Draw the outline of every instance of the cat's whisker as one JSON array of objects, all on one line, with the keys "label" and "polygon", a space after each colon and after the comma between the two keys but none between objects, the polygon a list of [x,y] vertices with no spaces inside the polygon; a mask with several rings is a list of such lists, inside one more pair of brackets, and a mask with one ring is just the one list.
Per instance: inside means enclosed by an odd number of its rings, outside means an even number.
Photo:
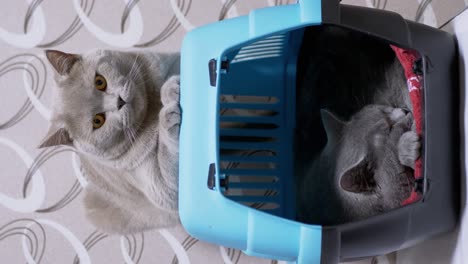
[{"label": "cat's whisker", "polygon": [[127,129],[125,129],[123,130],[126,137],[128,141],[130,141],[131,144],[132,142],[131,138]]},{"label": "cat's whisker", "polygon": [[144,72],[144,68],[142,66],[138,66],[138,65],[132,70],[133,71],[129,73],[128,77],[132,79],[133,80],[140,78],[147,77],[149,76],[148,73]]},{"label": "cat's whisker", "polygon": [[137,54],[129,72],[128,73],[126,77],[127,77],[128,82],[131,80],[135,80],[140,78],[144,80],[143,81],[135,84],[136,85],[140,85],[148,81],[152,73],[147,69],[138,63],[137,63],[140,54]]},{"label": "cat's whisker", "polygon": [[141,65],[136,65],[136,69],[139,70],[134,72],[135,74],[138,73],[139,73],[141,78],[148,78],[153,76],[153,73],[147,69],[145,68]]},{"label": "cat's whisker", "polygon": [[135,147],[134,140],[132,137],[128,128],[127,128],[123,130],[126,137],[130,143],[131,147],[133,148]]},{"label": "cat's whisker", "polygon": [[133,130],[134,129],[129,128],[128,128],[127,132],[128,131],[131,142],[134,143],[136,139],[135,140],[135,136]]},{"label": "cat's whisker", "polygon": [[131,134],[132,137],[134,142],[136,141],[136,133],[134,129],[132,129],[130,130]]},{"label": "cat's whisker", "polygon": [[136,77],[142,78],[144,82],[145,81],[150,80],[153,75],[151,72],[147,71],[141,66],[138,66],[137,64],[137,66],[133,72],[132,75],[127,75],[133,79],[137,79]]},{"label": "cat's whisker", "polygon": [[133,125],[133,129],[135,133],[136,134],[142,130],[143,130],[143,126],[142,128],[141,124],[135,123]]},{"label": "cat's whisker", "polygon": [[144,73],[142,71],[142,67],[137,65],[137,66],[133,68],[131,72],[129,73],[128,78],[132,80],[138,79],[139,76],[141,79]]},{"label": "cat's whisker", "polygon": [[152,73],[146,70],[140,65],[135,65],[137,66],[133,67],[127,76],[127,82],[130,82],[130,80],[137,80],[141,79],[142,80],[138,82],[134,82],[133,85],[138,86],[142,85],[146,83],[151,83],[151,81]]},{"label": "cat's whisker", "polygon": [[139,77],[146,80],[147,79],[155,78],[154,77],[154,73],[151,72],[144,68],[140,66],[137,66],[138,71],[135,73],[139,74]]},{"label": "cat's whisker", "polygon": [[135,83],[133,83],[137,86],[139,86],[139,85],[147,83],[149,79],[142,78],[143,80],[139,82]]},{"label": "cat's whisker", "polygon": [[128,79],[132,79],[134,72],[135,66],[138,64],[136,63],[139,57],[139,56],[138,52],[133,63],[129,72],[128,76],[131,77]]},{"label": "cat's whisker", "polygon": [[131,142],[130,138],[126,129],[123,130],[124,134],[124,135],[128,141],[129,140]]}]

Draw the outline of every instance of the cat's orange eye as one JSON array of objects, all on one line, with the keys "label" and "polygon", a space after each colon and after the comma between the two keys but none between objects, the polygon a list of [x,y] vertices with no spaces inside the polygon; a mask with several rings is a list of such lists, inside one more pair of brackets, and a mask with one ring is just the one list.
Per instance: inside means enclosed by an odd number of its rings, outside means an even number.
[{"label": "cat's orange eye", "polygon": [[101,113],[100,114],[96,114],[95,117],[94,116],[92,123],[93,121],[93,127],[94,129],[98,129],[98,128],[102,127],[105,122],[105,115]]},{"label": "cat's orange eye", "polygon": [[95,86],[96,89],[101,91],[105,91],[106,87],[107,89],[107,84],[106,80],[102,75],[96,74],[94,82]]}]

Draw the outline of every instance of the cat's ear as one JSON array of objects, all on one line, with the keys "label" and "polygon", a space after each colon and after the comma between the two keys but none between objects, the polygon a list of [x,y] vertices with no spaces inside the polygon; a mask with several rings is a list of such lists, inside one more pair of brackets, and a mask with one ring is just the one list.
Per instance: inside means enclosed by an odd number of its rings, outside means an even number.
[{"label": "cat's ear", "polygon": [[371,192],[376,186],[374,176],[374,172],[372,164],[363,156],[358,159],[356,163],[352,164],[349,168],[344,171],[340,178],[340,185],[342,189],[349,192],[358,193],[362,193]]},{"label": "cat's ear", "polygon": [[56,50],[46,50],[45,53],[48,60],[58,74],[63,76],[68,75],[73,66],[76,62],[80,60],[81,57],[79,55],[66,53]]},{"label": "cat's ear", "polygon": [[73,141],[70,136],[68,130],[64,128],[58,128],[50,127],[49,131],[41,143],[38,148],[42,148],[60,145],[66,145],[71,146],[73,142]]},{"label": "cat's ear", "polygon": [[345,122],[341,120],[333,114],[327,110],[321,108],[321,112],[322,122],[324,126],[329,143],[330,142],[338,142],[341,137],[341,133],[343,128],[345,124]]}]

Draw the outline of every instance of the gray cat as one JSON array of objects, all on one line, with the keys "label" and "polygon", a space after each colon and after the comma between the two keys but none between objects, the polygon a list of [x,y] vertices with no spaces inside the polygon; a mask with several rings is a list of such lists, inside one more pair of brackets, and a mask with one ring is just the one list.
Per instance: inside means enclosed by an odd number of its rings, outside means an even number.
[{"label": "gray cat", "polygon": [[414,132],[412,116],[412,107],[402,66],[387,42],[359,32],[333,26],[309,27],[305,32],[298,63],[297,84],[297,95],[296,171],[298,186],[299,217],[303,222],[326,224],[337,224],[361,219],[399,207],[409,195],[413,178],[412,174],[415,160],[419,155],[420,139]]},{"label": "gray cat", "polygon": [[178,136],[181,118],[179,103],[179,54],[164,54],[145,52],[124,52],[101,50],[93,51],[83,55],[69,54],[58,51],[48,50],[46,56],[56,72],[52,115],[49,132],[39,147],[66,145],[75,149],[79,154],[82,172],[89,182],[85,190],[84,204],[89,220],[97,227],[106,232],[123,234],[143,231],[147,229],[169,227],[179,223],[178,210]]},{"label": "gray cat", "polygon": [[366,105],[373,104],[387,105],[396,108],[401,108],[411,111],[412,107],[409,96],[403,68],[388,43],[363,33],[334,26],[325,26],[321,27],[308,27],[305,33],[297,68],[297,135],[297,156],[300,164],[309,164],[310,157],[315,155],[322,149],[326,142],[321,120],[320,109],[326,109],[347,120]]},{"label": "gray cat", "polygon": [[414,161],[418,158],[420,145],[419,137],[411,128],[413,124],[412,114],[401,109],[382,105],[368,105],[355,114],[349,122],[344,122],[328,111],[322,110],[322,118],[327,136],[327,142],[325,147],[314,159],[299,190],[299,220],[310,223],[326,225],[333,225],[358,220],[400,207],[403,200],[409,196],[413,182],[412,169],[414,165]]}]

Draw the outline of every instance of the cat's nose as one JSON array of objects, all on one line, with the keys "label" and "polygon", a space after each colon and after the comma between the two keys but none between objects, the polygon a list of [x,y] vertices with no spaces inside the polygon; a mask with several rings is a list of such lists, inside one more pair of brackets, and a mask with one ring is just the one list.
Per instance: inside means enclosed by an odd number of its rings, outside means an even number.
[{"label": "cat's nose", "polygon": [[120,110],[126,103],[119,95],[118,102],[118,110]]}]

